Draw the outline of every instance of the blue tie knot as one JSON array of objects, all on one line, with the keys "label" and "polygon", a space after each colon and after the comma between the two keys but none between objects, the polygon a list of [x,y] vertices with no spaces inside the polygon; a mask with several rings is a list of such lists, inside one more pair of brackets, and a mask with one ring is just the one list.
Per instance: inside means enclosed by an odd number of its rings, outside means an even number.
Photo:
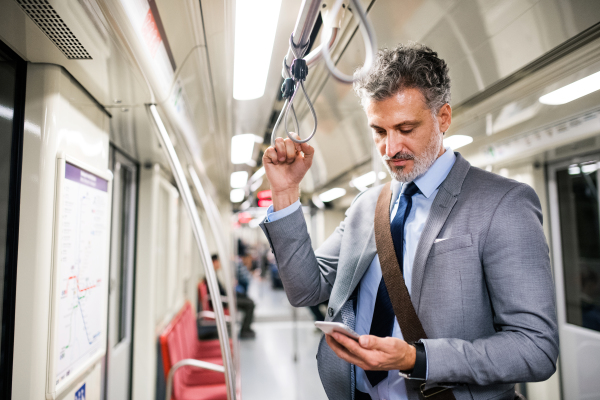
[{"label": "blue tie knot", "polygon": [[406,184],[406,187],[402,194],[403,195],[410,197],[419,192],[420,192],[419,188],[417,186],[414,182],[409,182],[411,183]]}]

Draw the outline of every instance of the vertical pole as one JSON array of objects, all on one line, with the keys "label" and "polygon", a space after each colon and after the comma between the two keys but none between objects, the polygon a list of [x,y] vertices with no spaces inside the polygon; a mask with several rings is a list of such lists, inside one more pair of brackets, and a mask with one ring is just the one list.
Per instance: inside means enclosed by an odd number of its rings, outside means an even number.
[{"label": "vertical pole", "polygon": [[235,400],[235,392],[234,388],[235,382],[232,359],[231,349],[228,336],[227,328],[216,275],[208,249],[208,246],[201,223],[184,171],[168,134],[155,105],[149,104],[147,109],[156,128],[156,134],[168,160],[186,209],[190,218],[193,232],[199,250],[204,263],[208,287],[210,291],[210,296],[215,313],[215,317],[225,372],[225,376],[228,400]]},{"label": "vertical pole", "polygon": [[[237,309],[235,291],[233,284],[234,280],[232,276],[230,252],[226,251],[225,241],[222,233],[220,216],[217,207],[210,197],[208,197],[198,176],[192,165],[188,165],[188,170],[194,187],[206,212],[211,229],[213,233],[221,263],[223,267],[224,274],[231,321],[231,333],[233,340],[233,357],[236,376],[238,376],[240,364],[239,343],[237,336]],[[236,391],[240,389],[236,382]]]}]

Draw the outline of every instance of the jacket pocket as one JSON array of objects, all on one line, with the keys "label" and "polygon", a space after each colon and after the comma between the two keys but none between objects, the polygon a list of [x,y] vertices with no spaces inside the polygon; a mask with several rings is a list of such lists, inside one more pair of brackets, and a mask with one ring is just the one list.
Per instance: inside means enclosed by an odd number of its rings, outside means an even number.
[{"label": "jacket pocket", "polygon": [[431,255],[437,255],[463,248],[471,247],[473,243],[471,234],[469,233],[464,235],[453,237],[441,240],[435,239],[439,241],[433,243],[431,251]]}]

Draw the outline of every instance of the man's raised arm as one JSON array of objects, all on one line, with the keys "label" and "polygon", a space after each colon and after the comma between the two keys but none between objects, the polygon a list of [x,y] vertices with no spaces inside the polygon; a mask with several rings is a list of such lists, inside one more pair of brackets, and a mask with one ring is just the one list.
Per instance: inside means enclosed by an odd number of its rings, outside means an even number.
[{"label": "man's raised arm", "polygon": [[305,219],[298,201],[300,192],[299,185],[312,163],[314,149],[308,144],[298,144],[289,139],[277,138],[274,146],[268,148],[263,155],[263,163],[267,177],[271,185],[273,207],[265,221],[260,225],[267,237],[275,255],[283,284],[290,303],[295,306],[316,305],[328,299],[335,279],[340,245],[343,232],[343,222],[319,249],[319,256],[315,256],[307,230]]}]

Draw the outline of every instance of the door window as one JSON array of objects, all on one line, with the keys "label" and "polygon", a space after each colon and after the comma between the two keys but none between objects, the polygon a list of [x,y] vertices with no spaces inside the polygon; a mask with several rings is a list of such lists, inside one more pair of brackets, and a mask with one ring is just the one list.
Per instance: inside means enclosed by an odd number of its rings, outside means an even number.
[{"label": "door window", "polygon": [[597,160],[579,164],[573,164],[566,169],[558,170],[556,177],[559,207],[565,290],[566,318],[568,323],[600,332],[600,206],[598,188],[600,165]]}]

